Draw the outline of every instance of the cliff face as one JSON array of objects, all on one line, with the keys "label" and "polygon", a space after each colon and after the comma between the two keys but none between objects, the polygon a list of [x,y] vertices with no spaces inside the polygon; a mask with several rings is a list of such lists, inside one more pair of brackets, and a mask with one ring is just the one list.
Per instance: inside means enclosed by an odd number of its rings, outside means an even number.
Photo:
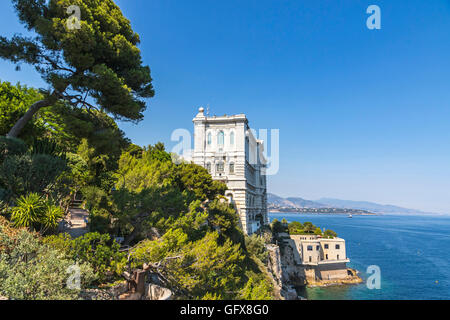
[{"label": "cliff face", "polygon": [[281,262],[280,251],[278,246],[273,244],[269,244],[268,246],[267,244],[268,258],[268,262],[269,260],[268,267],[269,271],[272,273],[275,284],[281,289],[283,281],[282,280],[283,275],[282,274]]},{"label": "cliff face", "polygon": [[[267,245],[268,255],[268,268],[272,275],[274,280],[274,284],[276,293],[283,299],[288,300],[298,300],[299,298],[296,291],[293,287],[290,273],[292,272],[292,268],[288,266],[290,262],[286,262],[285,254],[282,253],[280,247],[272,244]],[[288,257],[289,260],[289,254]]]}]

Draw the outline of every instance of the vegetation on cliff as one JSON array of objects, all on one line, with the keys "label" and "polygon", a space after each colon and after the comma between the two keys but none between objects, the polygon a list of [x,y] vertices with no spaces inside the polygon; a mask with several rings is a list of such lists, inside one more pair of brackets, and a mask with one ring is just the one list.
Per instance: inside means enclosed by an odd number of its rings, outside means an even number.
[{"label": "vegetation on cliff", "polygon": [[[212,179],[206,169],[191,163],[174,163],[162,144],[144,147],[133,145],[118,127],[114,119],[140,121],[146,108],[145,99],[154,95],[149,67],[142,65],[138,36],[113,1],[76,0],[69,3],[79,5],[83,17],[80,29],[67,30],[66,0],[12,0],[20,21],[36,36],[29,38],[17,35],[10,39],[0,36],[0,56],[18,65],[24,63],[33,65],[47,83],[49,89],[41,90],[0,81],[0,295],[13,299],[79,299],[87,288],[117,281],[127,272],[150,265],[158,267],[154,271],[175,294],[176,298],[201,299],[269,299],[273,297],[272,281],[265,267],[266,254],[263,240],[255,237],[246,238],[240,228],[236,212],[223,195],[227,186]],[[58,227],[76,193],[82,196],[84,206],[89,212],[89,233],[75,239],[66,234],[58,234]],[[79,290],[67,287],[68,269],[79,265],[81,280]],[[122,247],[117,241],[123,239]]]},{"label": "vegetation on cliff", "polygon": [[337,232],[328,229],[323,232],[321,228],[316,226],[310,222],[305,222],[303,223],[296,221],[289,223],[284,219],[280,222],[278,219],[274,219],[271,224],[272,231],[276,234],[283,232],[285,232],[291,235],[315,235],[320,236],[324,238],[333,238],[337,237]]}]

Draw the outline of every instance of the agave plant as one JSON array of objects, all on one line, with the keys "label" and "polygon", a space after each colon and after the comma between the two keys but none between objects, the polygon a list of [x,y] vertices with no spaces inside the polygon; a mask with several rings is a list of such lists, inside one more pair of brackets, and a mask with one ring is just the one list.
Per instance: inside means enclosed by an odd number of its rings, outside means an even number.
[{"label": "agave plant", "polygon": [[12,214],[11,219],[16,227],[25,227],[33,229],[34,225],[38,223],[43,214],[45,210],[44,204],[41,198],[37,193],[31,193],[26,196],[22,196],[17,200],[17,204],[12,210]]},{"label": "agave plant", "polygon": [[63,217],[64,212],[63,211],[60,207],[50,202],[48,202],[45,206],[45,213],[42,217],[40,222],[41,226],[41,232],[44,232],[50,229],[53,229],[57,227],[59,222]]},{"label": "agave plant", "polygon": [[36,193],[31,193],[26,196],[23,196],[18,199],[17,204],[12,210],[12,214],[11,219],[16,227],[25,227],[43,233],[49,230],[57,227],[58,223],[63,216],[63,210],[52,202],[41,197]]}]

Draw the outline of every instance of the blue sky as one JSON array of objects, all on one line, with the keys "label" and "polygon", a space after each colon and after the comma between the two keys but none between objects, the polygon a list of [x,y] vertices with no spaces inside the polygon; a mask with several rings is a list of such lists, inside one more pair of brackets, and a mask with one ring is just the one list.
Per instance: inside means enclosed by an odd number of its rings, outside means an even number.
[{"label": "blue sky", "polygon": [[[430,211],[450,213],[450,2],[446,0],[422,1],[297,0],[293,1],[237,0],[220,1],[214,0],[176,1],[116,0],[141,37],[141,48],[144,60],[152,69],[156,94],[149,102],[144,121],[137,125],[120,124],[134,143],[144,145],[162,141],[170,148],[175,144],[169,140],[172,130],[179,128],[192,129],[192,120],[199,106],[210,105],[211,115],[245,113],[254,129],[280,129],[280,172],[269,178],[269,191],[284,196],[299,196],[309,199],[329,197],[387,203]],[[10,64],[0,60],[0,79],[40,87],[45,86],[33,69],[23,66],[20,73]],[[23,31],[8,1],[0,1],[0,29],[4,36]],[[372,4],[379,5],[382,15],[382,30],[369,30],[366,26],[366,8]]]}]

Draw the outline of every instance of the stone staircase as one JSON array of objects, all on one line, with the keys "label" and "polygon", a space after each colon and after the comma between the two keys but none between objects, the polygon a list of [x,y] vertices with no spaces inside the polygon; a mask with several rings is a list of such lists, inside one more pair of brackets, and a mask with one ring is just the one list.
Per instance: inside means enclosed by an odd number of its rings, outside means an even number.
[{"label": "stone staircase", "polygon": [[73,237],[71,238],[76,238],[81,236],[89,232],[87,223],[89,216],[89,212],[82,207],[83,200],[78,199],[74,199],[70,204],[68,217],[66,219],[68,222],[68,226],[65,231]]}]

